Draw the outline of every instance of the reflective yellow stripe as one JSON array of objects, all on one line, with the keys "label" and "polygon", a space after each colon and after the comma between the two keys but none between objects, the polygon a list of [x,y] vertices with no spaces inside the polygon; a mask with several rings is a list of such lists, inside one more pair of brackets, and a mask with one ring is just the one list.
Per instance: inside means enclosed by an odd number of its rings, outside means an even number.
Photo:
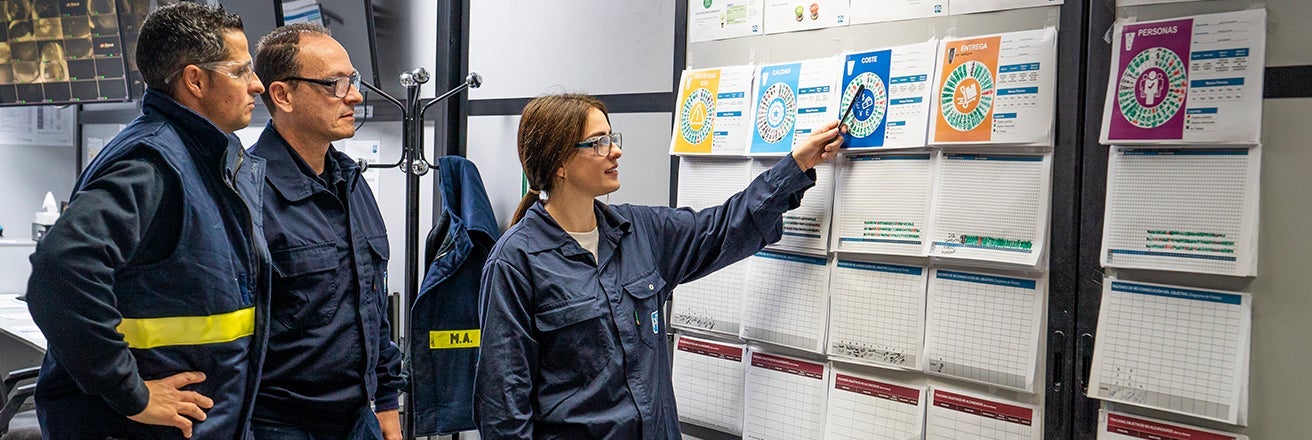
[{"label": "reflective yellow stripe", "polygon": [[428,332],[430,337],[429,346],[430,349],[441,349],[474,348],[479,347],[481,338],[481,330],[477,329],[471,329],[467,330],[433,331]]},{"label": "reflective yellow stripe", "polygon": [[194,316],[147,318],[124,318],[117,328],[131,348],[146,349],[166,346],[211,344],[233,341],[253,334],[255,325],[255,310],[253,306],[231,312],[207,316]]}]

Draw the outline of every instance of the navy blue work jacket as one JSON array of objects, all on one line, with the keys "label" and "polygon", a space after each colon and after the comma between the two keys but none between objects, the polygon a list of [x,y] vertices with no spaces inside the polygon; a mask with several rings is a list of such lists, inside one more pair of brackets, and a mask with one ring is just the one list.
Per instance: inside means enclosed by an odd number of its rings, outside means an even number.
[{"label": "navy blue work jacket", "polygon": [[391,341],[385,278],[389,253],[387,231],[371,190],[362,177],[360,168],[350,157],[330,147],[326,158],[337,171],[325,187],[270,122],[249,152],[268,161],[263,210],[265,232],[274,267],[269,350],[255,415],[259,419],[299,425],[332,426],[339,423],[348,428],[359,408],[374,400],[377,411],[397,409],[399,391],[405,387],[399,348]]},{"label": "navy blue work jacket", "polygon": [[443,435],[476,429],[473,420],[474,373],[478,357],[479,333],[478,299],[481,273],[488,254],[501,233],[479,173],[473,162],[459,156],[446,156],[438,160],[439,184],[444,205],[445,230],[430,247],[437,246],[435,257],[429,266],[411,311],[412,318],[409,342],[410,377],[414,384],[415,436]]},{"label": "navy blue work jacket", "polygon": [[[193,439],[249,439],[249,426],[265,341],[269,261],[260,231],[260,183],[263,179],[264,160],[245,155],[236,137],[221,131],[207,119],[150,88],[143,99],[143,113],[114,138],[79,177],[68,211],[53,227],[32,258],[33,272],[28,291],[29,310],[48,339],[48,350],[37,385],[36,406],[45,439],[182,439],[182,432],[174,427],[142,425],[126,418],[145,409],[149,394],[143,382],[189,371],[204,372],[205,381],[186,387],[214,400],[205,420],[193,422]],[[86,208],[109,210],[115,204],[83,205],[84,200],[114,200],[117,205],[134,204],[133,188],[115,188],[103,181],[106,168],[144,152],[156,155],[164,165],[160,170],[180,185],[165,190],[181,192],[180,206],[161,207],[154,218],[134,218],[107,225]],[[152,252],[168,256],[159,261],[136,262],[137,227],[166,216],[180,216],[178,238],[165,241],[173,248]]]},{"label": "navy blue work jacket", "polygon": [[597,261],[553,220],[539,202],[496,243],[482,275],[481,305],[483,341],[476,378],[476,417],[483,438],[576,438],[679,439],[680,435],[672,385],[668,341],[662,329],[665,302],[676,285],[693,280],[745,258],[782,236],[782,213],[799,205],[802,193],[815,184],[814,172],[803,173],[790,155],[720,206],[698,211],[687,208],[595,204],[600,242]]}]

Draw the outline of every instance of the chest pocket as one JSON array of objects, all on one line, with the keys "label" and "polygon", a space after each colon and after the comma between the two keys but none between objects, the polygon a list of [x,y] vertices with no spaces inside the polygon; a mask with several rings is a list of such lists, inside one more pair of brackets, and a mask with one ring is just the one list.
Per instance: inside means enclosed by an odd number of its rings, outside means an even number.
[{"label": "chest pocket", "polygon": [[534,315],[534,325],[539,343],[541,372],[545,379],[567,387],[581,384],[594,377],[612,360],[617,349],[603,318],[608,310],[594,295],[541,310]]},{"label": "chest pocket", "polygon": [[334,243],[329,242],[273,251],[272,257],[275,274],[273,281],[272,314],[277,322],[289,329],[302,329],[318,327],[327,323],[335,316],[343,295],[338,295],[338,257]]},{"label": "chest pocket", "polygon": [[660,338],[663,338],[663,312],[661,308],[663,301],[663,295],[657,295],[664,290],[665,282],[656,270],[652,269],[651,271],[623,285],[626,293],[633,301],[634,317],[638,338],[649,347],[656,347],[660,345]]}]

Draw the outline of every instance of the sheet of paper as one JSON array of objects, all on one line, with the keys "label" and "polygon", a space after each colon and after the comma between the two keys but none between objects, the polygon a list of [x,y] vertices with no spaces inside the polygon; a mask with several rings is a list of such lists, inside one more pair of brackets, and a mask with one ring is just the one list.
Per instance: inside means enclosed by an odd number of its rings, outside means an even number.
[{"label": "sheet of paper", "polygon": [[747,146],[751,128],[748,123],[751,103],[749,99],[753,75],[756,69],[752,66],[733,66],[713,69],[685,70],[681,76],[676,118],[671,141],[670,154],[743,155]]},{"label": "sheet of paper", "polygon": [[[815,186],[807,190],[799,207],[783,214],[783,236],[779,241],[769,246],[770,249],[816,254],[827,253],[831,226],[833,193],[834,189],[834,166],[832,161],[819,164],[815,168],[817,178]],[[780,160],[775,158],[755,159],[752,164],[752,175],[754,179],[775,165]]]},{"label": "sheet of paper", "polygon": [[921,370],[923,352],[925,299],[928,277],[926,268],[883,263],[853,260],[839,258],[831,270],[829,331],[827,353],[830,358],[882,367]]},{"label": "sheet of paper", "polygon": [[1025,440],[1043,438],[1042,420],[1042,408],[996,398],[937,388],[932,388],[931,393],[931,406],[927,409],[926,432],[925,440],[992,439]]},{"label": "sheet of paper", "polygon": [[824,427],[827,387],[828,368],[826,364],[785,356],[764,353],[755,348],[749,348],[750,365],[747,369],[747,382],[745,394],[745,412],[743,430],[743,439],[768,440],[821,439]]},{"label": "sheet of paper", "polygon": [[745,346],[741,344],[730,344],[680,335],[675,340],[676,349],[673,354],[673,384],[680,420],[734,434],[742,434],[742,424],[746,366],[744,361]]},{"label": "sheet of paper", "polygon": [[[343,153],[355,159],[363,159],[369,163],[374,164],[382,163],[380,141],[378,140],[351,139],[343,141]],[[380,179],[381,169],[371,169],[366,171],[362,174],[365,180],[371,188],[376,199],[381,192],[380,185]]]},{"label": "sheet of paper", "polygon": [[[691,329],[737,337],[740,330],[742,297],[742,291],[746,282],[747,262],[740,261],[710,274],[702,278],[679,285],[673,295],[671,324],[677,328]],[[723,204],[729,197],[745,188],[748,182],[752,159],[743,158],[702,157],[684,157],[679,160],[677,206],[699,210]]]},{"label": "sheet of paper", "polygon": [[1248,440],[1248,436],[1219,431],[1118,412],[1104,410],[1100,410],[1097,440],[1134,440],[1147,439],[1170,440]]},{"label": "sheet of paper", "polygon": [[1063,0],[951,0],[950,5],[950,12],[954,15],[1003,10],[1058,5],[1062,4]]},{"label": "sheet of paper", "polygon": [[1036,364],[1047,294],[1047,277],[1027,278],[943,269],[933,269],[929,282],[925,323],[925,344],[926,372],[1033,393]]},{"label": "sheet of paper", "polygon": [[1107,267],[1165,270],[1244,276],[1256,276],[1260,158],[1261,147],[1219,148],[1133,148],[1114,146],[1110,151],[1101,263]]},{"label": "sheet of paper", "polygon": [[851,12],[852,24],[860,24],[904,20],[943,16],[948,14],[949,6],[949,0],[882,0],[880,1],[852,1],[851,6]]},{"label": "sheet of paper", "polygon": [[841,26],[847,26],[849,22],[849,0],[765,0],[765,7],[764,28],[766,34],[773,34],[818,29]]},{"label": "sheet of paper", "polygon": [[834,246],[837,251],[916,256],[925,256],[933,183],[933,173],[936,162],[933,158],[934,153],[901,153],[845,155],[836,160],[841,164],[837,179],[834,218],[836,240]]},{"label": "sheet of paper", "polygon": [[1108,277],[1104,283],[1088,392],[1092,398],[1118,402],[1234,424],[1238,423],[1248,376],[1252,305],[1250,293],[1211,290],[1126,281]]},{"label": "sheet of paper", "polygon": [[61,108],[50,106],[34,106],[32,107],[0,108],[0,145],[74,146],[75,139],[77,106],[68,106]]},{"label": "sheet of paper", "polygon": [[1115,5],[1117,8],[1130,6],[1134,6],[1169,3],[1175,3],[1191,1],[1200,1],[1198,0],[1116,0]]},{"label": "sheet of paper", "polygon": [[753,131],[749,154],[782,156],[791,151],[795,143],[801,143],[814,129],[839,117],[838,105],[837,82],[840,76],[841,64],[839,58],[822,58],[791,63],[764,65],[758,70],[753,102]]},{"label": "sheet of paper", "polygon": [[747,283],[744,293],[743,327],[740,336],[744,339],[767,342],[817,353],[824,352],[825,331],[827,326],[829,272],[826,258],[767,251],[761,251],[749,258]]},{"label": "sheet of paper", "polygon": [[692,43],[754,35],[761,35],[763,31],[764,0],[688,0],[688,41]]},{"label": "sheet of paper", "polygon": [[1251,9],[1237,12],[1194,16],[1178,19],[1116,25],[1113,32],[1112,71],[1109,79],[1101,135],[1102,143],[1132,144],[1185,142],[1204,143],[1255,143],[1259,141],[1261,124],[1266,26],[1266,9]]},{"label": "sheet of paper", "polygon": [[1051,155],[1015,155],[956,153],[945,153],[940,156],[933,193],[929,255],[943,257],[999,262],[1035,267],[1044,251],[1048,233],[1051,175]]},{"label": "sheet of paper", "polygon": [[920,147],[925,145],[931,98],[930,84],[937,52],[937,40],[922,43],[851,54],[845,57],[839,107],[841,117],[850,106],[852,110],[844,122],[850,130],[845,136],[844,149]]},{"label": "sheet of paper", "polygon": [[924,415],[926,408],[925,388],[895,383],[843,368],[840,364],[833,363],[826,413],[825,439],[877,440],[886,439],[922,439]]},{"label": "sheet of paper", "polygon": [[942,41],[939,50],[938,75],[934,84],[937,98],[932,105],[934,125],[929,141],[934,144],[969,143],[1052,145],[1055,110],[1056,31],[1053,27],[1035,30]]}]

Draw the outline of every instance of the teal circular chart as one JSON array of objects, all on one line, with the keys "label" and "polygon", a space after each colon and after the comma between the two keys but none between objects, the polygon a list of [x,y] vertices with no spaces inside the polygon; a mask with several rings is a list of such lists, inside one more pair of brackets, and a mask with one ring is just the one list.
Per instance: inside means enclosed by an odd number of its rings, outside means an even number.
[{"label": "teal circular chart", "polygon": [[[869,72],[865,72],[854,78],[845,89],[840,104],[839,109],[847,109],[851,104],[853,100],[857,101],[852,111],[849,121],[845,121],[852,136],[858,138],[864,138],[874,133],[883,121],[886,114],[888,101],[887,89],[883,80],[876,74]],[[862,89],[860,96],[855,95],[858,89]]]},{"label": "teal circular chart", "polygon": [[775,83],[768,87],[762,95],[756,113],[756,126],[762,140],[768,143],[775,143],[786,137],[793,129],[797,111],[797,104],[794,92],[790,86],[784,83]]},{"label": "teal circular chart", "polygon": [[1130,60],[1120,78],[1117,87],[1117,101],[1119,109],[1126,121],[1139,128],[1154,128],[1164,125],[1175,116],[1185,103],[1187,87],[1187,74],[1183,61],[1175,52],[1165,48],[1154,47],[1143,51]]},{"label": "teal circular chart", "polygon": [[978,61],[971,60],[959,65],[948,74],[940,94],[940,111],[948,126],[958,131],[971,131],[981,125],[990,113],[994,95],[995,84],[992,73],[985,64]]},{"label": "teal circular chart", "polygon": [[715,102],[710,91],[704,88],[699,88],[690,93],[683,102],[680,109],[680,134],[688,144],[699,144],[705,141],[712,133]]}]

